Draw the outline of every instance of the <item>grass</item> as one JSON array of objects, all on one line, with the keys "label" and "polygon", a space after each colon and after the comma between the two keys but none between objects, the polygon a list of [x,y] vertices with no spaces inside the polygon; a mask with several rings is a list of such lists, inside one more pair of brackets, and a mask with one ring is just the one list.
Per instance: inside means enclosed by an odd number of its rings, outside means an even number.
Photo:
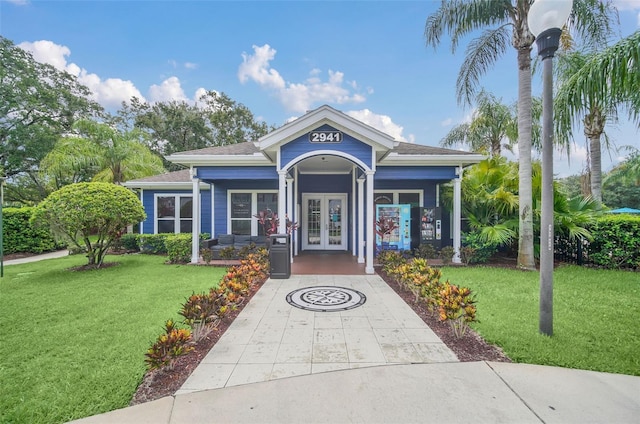
[{"label": "grass", "polygon": [[127,406],[146,370],[143,355],[163,329],[164,321],[170,318],[180,319],[178,312],[183,302],[193,291],[202,292],[216,285],[224,272],[223,268],[165,265],[165,257],[144,255],[108,256],[104,262],[117,261],[120,265],[99,270],[78,272],[68,270],[87,261],[79,255],[70,257],[5,267],[5,274],[0,283],[0,423],[59,423]]},{"label": "grass", "polygon": [[554,332],[552,337],[541,335],[538,330],[539,316],[539,273],[496,268],[447,267],[443,269],[443,276],[455,284],[470,287],[476,294],[479,322],[472,326],[484,339],[501,347],[510,358],[516,362],[548,365],[634,375],[640,375],[640,324],[638,320],[640,309],[640,276],[634,272],[589,269],[573,266],[563,266],[554,271]]}]

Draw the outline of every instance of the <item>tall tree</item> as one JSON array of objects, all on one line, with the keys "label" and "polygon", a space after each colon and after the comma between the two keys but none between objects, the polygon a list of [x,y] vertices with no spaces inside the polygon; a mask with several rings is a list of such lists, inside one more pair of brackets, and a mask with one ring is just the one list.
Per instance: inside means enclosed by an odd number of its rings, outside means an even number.
[{"label": "tall tree", "polygon": [[609,147],[608,138],[605,132],[605,124],[617,121],[619,107],[627,108],[631,118],[640,121],[640,30],[635,33],[612,46],[601,51],[588,54],[573,52],[559,56],[559,87],[554,103],[556,130],[556,136],[561,143],[568,146],[572,137],[572,127],[581,119],[584,126],[584,133],[588,140],[590,172],[590,193],[597,202],[602,202],[602,179],[601,158],[602,140],[604,136],[605,147]]},{"label": "tall tree", "polygon": [[236,102],[225,94],[209,91],[200,97],[196,104],[190,104],[184,101],[161,102],[150,104],[142,102],[134,97],[129,105],[124,104],[119,113],[119,122],[124,122],[149,134],[149,147],[160,155],[167,155],[178,152],[200,149],[211,146],[218,146],[256,140],[273,129],[266,124],[256,119],[250,110],[242,104]]},{"label": "tall tree", "polygon": [[[37,172],[39,163],[53,147],[57,139],[71,128],[74,121],[79,118],[97,116],[103,111],[97,103],[89,100],[90,92],[88,88],[80,84],[74,76],[58,70],[50,65],[36,62],[31,54],[14,45],[10,40],[0,36],[0,172],[9,178],[7,198],[29,202],[40,200],[48,194],[42,185]],[[24,192],[14,193],[12,181],[17,178],[26,183]]]},{"label": "tall tree", "polygon": [[[60,185],[76,182],[79,175],[81,180],[86,180],[81,176],[91,175],[93,181],[108,182],[119,184],[130,179],[140,178],[164,172],[161,158],[153,153],[142,140],[143,134],[137,130],[123,132],[108,125],[88,120],[79,120],[73,127],[76,133],[62,138],[57,142],[54,148],[45,158],[42,162],[42,172]],[[72,175],[74,180],[68,181],[69,175]]]},{"label": "tall tree", "polygon": [[482,90],[476,98],[476,105],[469,123],[464,123],[456,126],[439,142],[443,147],[450,147],[461,144],[469,146],[470,150],[496,157],[500,157],[503,148],[512,151],[513,144],[517,141],[517,123],[514,109],[501,103],[500,99]]},{"label": "tall tree", "polygon": [[[465,60],[459,72],[457,82],[457,96],[459,103],[469,104],[478,88],[480,79],[506,51],[510,41],[517,52],[518,82],[518,107],[519,195],[519,235],[518,266],[524,269],[535,270],[534,249],[531,152],[532,142],[531,57],[532,45],[535,39],[528,28],[527,17],[532,0],[442,0],[440,7],[427,18],[425,29],[426,44],[435,47],[439,44],[444,33],[450,33],[454,53],[462,37],[479,30],[483,30],[478,37],[471,41],[467,48]],[[609,1],[589,0],[575,1],[571,22],[582,37],[600,37],[601,26],[609,26],[608,16],[604,10],[612,7]]]}]

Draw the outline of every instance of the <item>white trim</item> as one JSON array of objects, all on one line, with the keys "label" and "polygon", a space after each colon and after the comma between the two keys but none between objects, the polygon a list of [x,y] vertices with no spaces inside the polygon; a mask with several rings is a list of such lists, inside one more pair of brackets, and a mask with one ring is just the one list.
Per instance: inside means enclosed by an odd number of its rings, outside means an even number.
[{"label": "white trim", "polygon": [[461,183],[463,176],[463,168],[460,166],[458,177],[453,180],[454,184],[454,194],[453,192],[454,202],[453,208],[454,216],[453,244],[454,252],[453,263],[461,263],[460,249],[461,247]]},{"label": "white trim", "polygon": [[355,256],[357,255],[356,224],[356,182],[357,168],[354,164],[351,171],[352,173],[351,200],[351,215],[350,213],[351,221],[351,235],[352,255]]},{"label": "white trim", "polygon": [[419,206],[422,207],[424,206],[424,189],[378,189],[374,191],[374,199],[376,194],[385,193],[389,193],[393,194],[393,199],[392,204],[399,204],[399,193],[419,193]]},{"label": "white trim", "polygon": [[211,238],[215,238],[215,188],[213,183],[209,184],[209,189],[211,197]]},{"label": "white trim", "polygon": [[364,252],[365,245],[364,236],[364,210],[365,206],[364,201],[364,185],[365,179],[357,179],[358,189],[358,230],[358,263],[365,263]]},{"label": "white trim", "polygon": [[372,169],[368,166],[358,158],[350,154],[336,150],[314,150],[316,151],[307,152],[296,157],[291,160],[283,167],[277,170],[286,170],[305,159],[315,156],[324,155],[332,155],[344,158],[353,162],[366,171],[370,171]]},{"label": "white trim", "polygon": [[[348,228],[346,232],[342,227],[341,234],[341,245],[330,245],[326,239],[328,235],[328,229],[329,224],[327,221],[329,200],[338,199],[342,201],[341,215],[340,219],[341,225],[348,225],[347,214],[348,206],[347,201],[348,197],[348,193],[302,193],[302,218],[304,221],[302,235],[302,250],[335,250],[348,251]],[[321,229],[321,239],[319,245],[308,244],[308,201],[310,199],[320,199],[321,203],[321,217],[320,226],[325,228],[324,232]]]},{"label": "white trim", "polygon": [[399,154],[396,152],[392,152],[379,162],[378,166],[414,165],[437,166],[465,166],[478,163],[485,159],[485,156],[478,154],[466,154],[426,155],[413,155]]},{"label": "white trim", "polygon": [[267,158],[264,154],[258,152],[250,155],[225,155],[203,154],[180,154],[180,153],[167,156],[166,159],[174,163],[189,165],[230,165],[269,166],[273,166],[273,162]]},{"label": "white trim", "polygon": [[[141,189],[154,190],[192,190],[193,184],[190,182],[128,182],[123,184],[124,187],[135,189],[137,188]],[[208,184],[200,182],[200,189],[206,189]]]},{"label": "white trim", "polygon": [[362,142],[372,145],[376,145],[385,150],[393,148],[397,142],[393,137],[374,128],[362,122],[326,105],[324,105],[279,128],[264,136],[254,143],[261,151],[278,145],[285,144],[314,129],[326,124],[331,126],[352,136]]},{"label": "white trim", "polygon": [[192,195],[192,250],[191,263],[196,264],[199,262],[200,252],[200,234],[201,230],[200,225],[201,214],[200,201],[201,199],[198,178],[194,176],[198,173],[193,167],[192,169],[193,186]]},{"label": "white trim", "polygon": [[371,274],[375,273],[373,265],[375,240],[374,227],[375,214],[374,209],[374,178],[375,172],[371,171],[366,171],[366,188],[367,192],[366,201],[367,205],[366,234],[366,260],[365,271],[367,274]]},{"label": "white trim", "polygon": [[[277,194],[279,190],[264,189],[266,190],[256,189],[229,189],[227,192],[227,233],[231,233],[232,229],[231,206],[231,198],[233,193],[248,193],[252,194],[251,199],[251,235],[256,236],[258,233],[258,221],[253,216],[258,213],[257,206],[257,197],[258,193],[263,194]],[[247,220],[247,218],[239,218],[235,220]]]},{"label": "white trim", "polygon": [[[140,222],[139,227],[139,234],[144,234],[144,224],[145,220],[144,220]],[[143,205],[143,209],[144,207],[144,202],[143,204],[144,194],[144,190],[142,189],[141,188],[139,193],[140,195],[140,201]]]},{"label": "white trim", "polygon": [[[174,205],[175,211],[177,212],[173,218],[174,222],[174,234],[180,234],[180,220],[182,219],[180,216],[180,207],[179,200],[177,203],[175,200],[177,198],[183,197],[187,197],[191,198],[193,203],[193,191],[188,193],[154,193],[153,211],[154,215],[154,221],[153,223],[154,227],[153,234],[158,234],[158,197],[174,197]],[[193,230],[194,217],[191,218],[192,224],[192,228]],[[161,219],[165,221],[169,221],[169,219]]]}]

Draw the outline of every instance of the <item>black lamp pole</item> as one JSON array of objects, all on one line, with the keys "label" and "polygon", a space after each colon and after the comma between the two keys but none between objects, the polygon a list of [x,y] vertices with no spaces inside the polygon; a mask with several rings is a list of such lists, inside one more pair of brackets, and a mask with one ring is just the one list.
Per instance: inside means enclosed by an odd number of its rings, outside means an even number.
[{"label": "black lamp pole", "polygon": [[543,63],[543,112],[542,135],[542,165],[540,255],[540,309],[539,332],[549,336],[553,335],[553,282],[554,260],[554,203],[553,180],[553,57],[558,48],[563,26],[570,14],[572,7],[572,0],[536,0],[531,6],[528,16],[528,24],[532,33],[536,34],[536,42],[539,55]]}]

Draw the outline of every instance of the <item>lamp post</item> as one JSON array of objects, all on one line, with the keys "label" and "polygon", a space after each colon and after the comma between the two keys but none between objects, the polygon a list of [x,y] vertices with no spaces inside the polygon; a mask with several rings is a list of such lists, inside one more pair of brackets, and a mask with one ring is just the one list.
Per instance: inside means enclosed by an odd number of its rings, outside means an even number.
[{"label": "lamp post", "polygon": [[543,64],[543,114],[542,137],[542,187],[540,249],[540,308],[539,331],[543,334],[550,336],[553,334],[553,285],[554,249],[553,146],[553,57],[558,48],[562,28],[569,16],[572,8],[572,0],[536,0],[531,6],[528,16],[528,24],[531,31],[536,37],[538,52]]}]

